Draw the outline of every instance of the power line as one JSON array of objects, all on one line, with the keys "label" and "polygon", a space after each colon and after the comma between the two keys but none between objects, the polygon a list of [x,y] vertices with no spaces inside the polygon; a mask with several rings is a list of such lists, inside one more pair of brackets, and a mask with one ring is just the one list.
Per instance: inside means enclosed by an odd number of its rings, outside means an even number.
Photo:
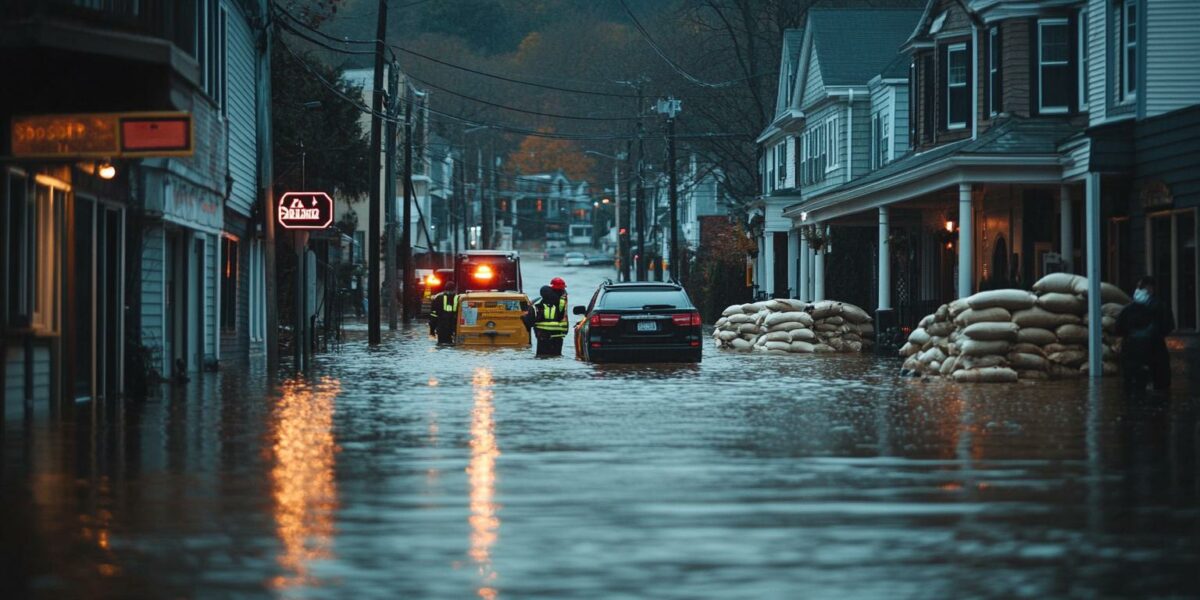
[{"label": "power line", "polygon": [[602,117],[558,114],[529,110],[497,103],[454,91],[414,76],[410,73],[405,73],[408,77],[426,86],[460,98],[498,108],[538,116],[562,119],[593,121],[635,121],[646,117]]},{"label": "power line", "polygon": [[618,0],[624,10],[631,20],[635,28],[661,59],[665,62],[678,74],[695,85],[708,88],[725,88],[740,82],[764,75],[763,73],[752,75],[748,77],[736,79],[715,83],[704,81],[690,74],[666,54],[641,23],[629,7],[625,0]]}]

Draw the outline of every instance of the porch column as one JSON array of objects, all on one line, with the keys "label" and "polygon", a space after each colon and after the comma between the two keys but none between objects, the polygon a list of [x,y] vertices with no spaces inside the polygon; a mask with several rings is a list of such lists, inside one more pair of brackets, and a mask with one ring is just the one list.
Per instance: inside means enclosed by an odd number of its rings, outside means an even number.
[{"label": "porch column", "polygon": [[820,301],[825,299],[825,248],[823,247],[816,252],[814,259],[814,279],[813,302]]},{"label": "porch column", "polygon": [[1060,250],[1066,272],[1074,272],[1073,255],[1074,242],[1073,237],[1073,208],[1069,185],[1061,185],[1060,190],[1060,236],[1061,246]]},{"label": "porch column", "polygon": [[775,287],[775,264],[776,258],[774,254],[774,243],[775,233],[769,231],[764,234],[763,269],[764,269],[763,288],[769,298],[774,297]]},{"label": "porch column", "polygon": [[1088,355],[1089,375],[1092,379],[1102,377],[1102,333],[1101,296],[1101,240],[1100,191],[1101,177],[1099,173],[1088,172],[1086,182],[1086,220],[1085,224],[1086,238],[1086,254],[1085,259],[1088,282],[1087,309],[1088,319]]},{"label": "porch column", "polygon": [[878,234],[879,238],[878,249],[878,309],[891,309],[891,299],[890,246],[889,239],[890,219],[888,207],[882,206],[878,208],[879,214]]},{"label": "porch column", "polygon": [[788,230],[788,252],[787,257],[788,291],[789,297],[795,298],[799,297],[799,287],[798,269],[800,238],[799,231],[793,228]]},{"label": "porch column", "polygon": [[755,270],[753,280],[754,285],[760,290],[764,288],[764,271],[763,267],[764,259],[764,237],[762,236],[756,239],[758,249],[758,253],[754,260],[754,268]]},{"label": "porch column", "polygon": [[799,286],[797,294],[797,299],[806,301],[810,299],[810,290],[809,286],[810,274],[810,257],[811,255],[807,240],[801,235],[799,235],[799,273],[798,277],[799,281]]},{"label": "porch column", "polygon": [[973,227],[972,188],[971,184],[959,184],[959,221],[958,292],[958,298],[965,298],[973,293]]}]

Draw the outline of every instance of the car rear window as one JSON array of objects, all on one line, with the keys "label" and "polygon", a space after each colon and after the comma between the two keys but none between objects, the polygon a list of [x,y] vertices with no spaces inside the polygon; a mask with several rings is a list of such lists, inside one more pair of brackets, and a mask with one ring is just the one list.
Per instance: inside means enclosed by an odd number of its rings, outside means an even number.
[{"label": "car rear window", "polygon": [[675,289],[653,288],[631,288],[629,289],[611,289],[601,297],[599,307],[606,309],[639,309],[648,306],[683,308],[692,308],[687,296],[683,291]]}]

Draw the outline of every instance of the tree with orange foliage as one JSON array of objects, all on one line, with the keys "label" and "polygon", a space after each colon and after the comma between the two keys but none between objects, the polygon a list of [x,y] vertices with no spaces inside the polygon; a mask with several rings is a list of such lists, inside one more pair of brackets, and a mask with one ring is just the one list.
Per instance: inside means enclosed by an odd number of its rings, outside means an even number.
[{"label": "tree with orange foliage", "polygon": [[[596,162],[586,155],[574,141],[531,136],[527,136],[509,157],[509,165],[521,173],[528,174],[552,172],[561,169],[567,177],[574,181],[587,180],[592,177]],[[538,131],[549,133],[553,130],[544,128]]]}]

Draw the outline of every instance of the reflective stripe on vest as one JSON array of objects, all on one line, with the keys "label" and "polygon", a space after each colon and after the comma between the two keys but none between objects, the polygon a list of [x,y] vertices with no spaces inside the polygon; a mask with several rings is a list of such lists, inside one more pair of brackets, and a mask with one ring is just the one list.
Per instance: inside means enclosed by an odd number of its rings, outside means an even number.
[{"label": "reflective stripe on vest", "polygon": [[459,296],[455,295],[452,296],[453,302],[448,301],[451,296],[444,294],[442,296],[442,307],[444,311],[451,312],[456,312],[459,305]]},{"label": "reflective stripe on vest", "polygon": [[554,333],[565,333],[568,328],[568,324],[560,315],[565,316],[565,308],[566,304],[565,299],[561,299],[556,305],[541,304],[541,316],[535,324],[535,328]]}]

